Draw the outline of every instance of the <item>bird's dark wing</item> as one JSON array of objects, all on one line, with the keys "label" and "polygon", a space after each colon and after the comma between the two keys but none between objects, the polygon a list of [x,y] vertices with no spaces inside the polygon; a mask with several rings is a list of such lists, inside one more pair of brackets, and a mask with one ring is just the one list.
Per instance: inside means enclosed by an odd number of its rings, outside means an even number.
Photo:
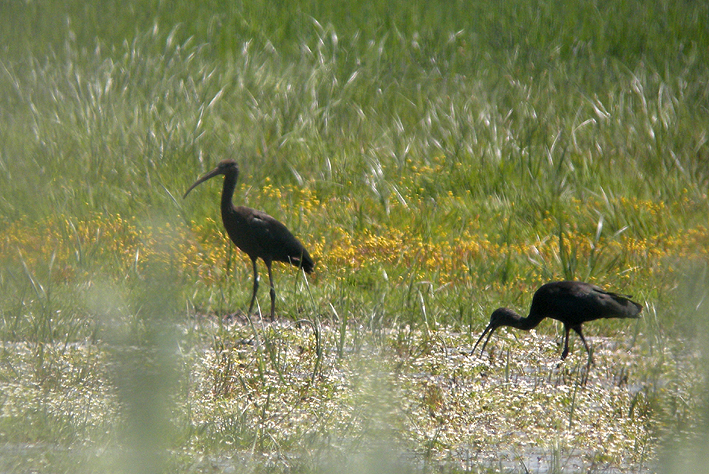
[{"label": "bird's dark wing", "polygon": [[563,322],[571,326],[579,325],[584,322],[602,318],[638,318],[643,307],[625,296],[606,291],[595,285],[583,282],[573,281],[552,282],[541,287],[534,296],[531,313],[538,313]]},{"label": "bird's dark wing", "polygon": [[241,207],[236,209],[247,219],[245,229],[248,229],[250,244],[257,256],[266,260],[281,261],[302,267],[308,273],[312,272],[314,263],[308,252],[297,238],[289,231],[285,225],[264,212],[248,208]]},{"label": "bird's dark wing", "polygon": [[631,300],[629,295],[622,295],[604,290],[592,284],[591,289],[588,296],[589,300],[589,304],[593,304],[598,307],[598,312],[603,314],[598,317],[633,318],[638,318],[642,309],[642,305]]}]

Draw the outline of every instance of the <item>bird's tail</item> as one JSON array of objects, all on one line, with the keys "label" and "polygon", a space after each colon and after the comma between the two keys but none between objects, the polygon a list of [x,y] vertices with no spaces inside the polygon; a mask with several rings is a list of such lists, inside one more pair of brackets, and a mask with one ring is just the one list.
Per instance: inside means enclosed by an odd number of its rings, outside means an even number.
[{"label": "bird's tail", "polygon": [[621,295],[609,292],[609,294],[618,305],[620,310],[619,312],[621,316],[619,317],[630,318],[641,318],[640,313],[642,312],[643,306],[640,304],[630,299],[633,297],[626,295]]}]

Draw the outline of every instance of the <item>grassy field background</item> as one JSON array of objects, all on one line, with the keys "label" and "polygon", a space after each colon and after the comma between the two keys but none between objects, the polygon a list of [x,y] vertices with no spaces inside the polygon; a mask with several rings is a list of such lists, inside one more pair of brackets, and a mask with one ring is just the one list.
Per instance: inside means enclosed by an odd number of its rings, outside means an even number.
[{"label": "grassy field background", "polygon": [[[704,472],[707,466],[709,327],[709,6],[699,2],[434,1],[430,2],[225,2],[104,1],[99,4],[54,0],[0,3],[0,472]],[[234,202],[264,210],[288,225],[314,256],[317,270],[308,278],[282,265],[275,266],[278,322],[244,314],[251,290],[251,264],[225,237],[218,210],[220,184],[213,180],[180,198],[195,179],[226,157],[238,160],[242,170]],[[603,321],[587,325],[597,364],[586,374],[583,346],[575,339],[571,357],[559,365],[561,326],[548,321],[530,333],[500,331],[483,357],[466,355],[496,306],[507,305],[524,312],[536,287],[555,279],[581,279],[630,294],[645,307],[641,321]],[[258,304],[268,306],[267,286],[262,284]]]}]

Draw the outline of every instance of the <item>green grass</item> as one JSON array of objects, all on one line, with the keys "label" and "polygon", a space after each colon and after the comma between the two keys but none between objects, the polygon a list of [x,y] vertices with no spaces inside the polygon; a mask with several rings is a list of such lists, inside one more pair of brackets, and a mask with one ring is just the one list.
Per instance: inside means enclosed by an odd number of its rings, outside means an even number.
[{"label": "green grass", "polygon": [[[709,7],[703,4],[615,0],[608,2],[369,2],[356,5],[322,2],[135,2],[4,2],[0,23],[0,468],[9,472],[199,472],[241,469],[247,472],[550,472],[610,470],[688,472],[705,461],[708,400],[706,396],[709,189]],[[578,340],[568,361],[558,366],[560,327],[548,321],[530,335],[508,330],[491,341],[489,358],[464,357],[495,307],[506,304],[523,312],[540,283],[565,278],[588,280],[635,296],[646,307],[640,322],[604,321],[587,325],[597,363],[586,375]],[[226,156],[239,160],[242,172],[234,201],[266,211],[286,223],[316,257],[316,273],[307,278],[284,266],[275,267],[278,323],[243,314],[252,287],[249,261],[228,242],[219,221],[217,180],[181,198],[188,185]],[[263,284],[258,304],[269,304]]]}]

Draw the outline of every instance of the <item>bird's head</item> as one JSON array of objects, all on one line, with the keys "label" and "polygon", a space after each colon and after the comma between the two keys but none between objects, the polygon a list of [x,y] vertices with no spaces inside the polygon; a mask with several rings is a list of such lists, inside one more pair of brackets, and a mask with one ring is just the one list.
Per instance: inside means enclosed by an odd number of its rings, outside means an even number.
[{"label": "bird's head", "polygon": [[208,180],[216,176],[221,175],[234,174],[238,177],[239,169],[238,165],[235,160],[231,159],[223,159],[214,169],[200,177],[186,192],[183,197],[183,198],[187,196],[190,192],[193,189],[203,182]]},{"label": "bird's head", "polygon": [[483,338],[487,335],[487,337],[481,349],[481,354],[483,353],[487,344],[495,330],[501,326],[506,326],[511,325],[514,321],[519,319],[519,315],[509,308],[502,307],[495,310],[490,317],[490,321],[473,348],[471,354],[475,353],[475,350]]}]

